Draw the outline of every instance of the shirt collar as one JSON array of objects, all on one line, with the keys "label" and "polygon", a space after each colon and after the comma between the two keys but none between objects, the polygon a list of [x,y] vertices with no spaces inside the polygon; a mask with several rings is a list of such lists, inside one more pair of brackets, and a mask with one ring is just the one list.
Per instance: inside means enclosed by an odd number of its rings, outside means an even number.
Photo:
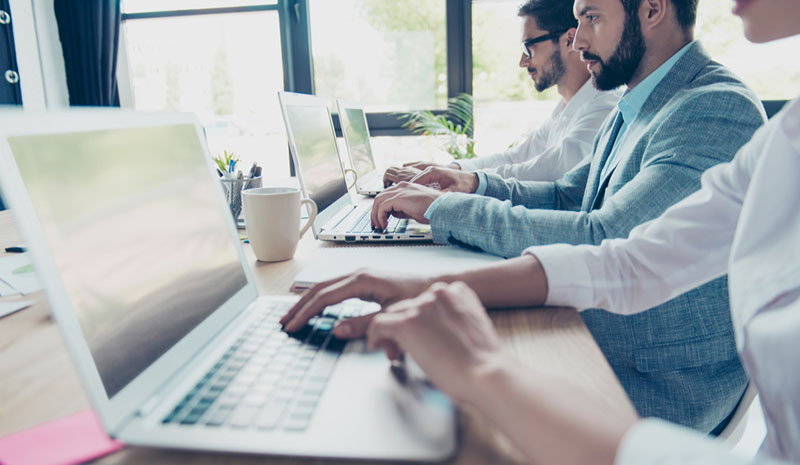
[{"label": "shirt collar", "polygon": [[[563,117],[570,117],[575,113],[599,91],[594,86],[591,79],[588,79],[578,91],[573,96],[563,109]],[[562,104],[564,101],[562,98]]]},{"label": "shirt collar", "polygon": [[618,103],[618,107],[623,115],[624,121],[629,122],[635,118],[653,91],[661,82],[671,70],[677,62],[691,47],[696,41],[692,41],[681,49],[671,57],[631,90],[626,91]]}]

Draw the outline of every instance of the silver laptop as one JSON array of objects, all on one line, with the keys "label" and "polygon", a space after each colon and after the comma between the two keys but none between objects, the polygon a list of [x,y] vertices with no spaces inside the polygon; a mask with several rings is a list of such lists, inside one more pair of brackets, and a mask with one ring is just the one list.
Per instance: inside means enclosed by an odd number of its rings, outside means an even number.
[{"label": "silver laptop", "polygon": [[367,120],[363,109],[360,105],[348,102],[337,100],[337,104],[342,131],[346,144],[352,170],[347,169],[354,174],[356,192],[361,195],[374,196],[381,192],[384,188],[382,171],[377,170],[372,150]]},{"label": "silver laptop", "polygon": [[386,230],[374,231],[371,227],[372,201],[354,203],[348,192],[343,165],[339,153],[327,99],[311,95],[280,92],[279,99],[288,136],[292,157],[304,195],[317,203],[318,214],[312,226],[315,237],[321,240],[343,242],[362,242],[433,241],[430,226],[407,220],[392,217]]},{"label": "silver laptop", "polygon": [[332,337],[330,329],[336,319],[369,311],[360,300],[331,308],[291,338],[280,330],[278,320],[294,299],[290,297],[260,297],[195,119],[191,116],[147,114],[98,109],[38,115],[16,111],[0,112],[0,185],[30,249],[39,277],[44,284],[54,317],[73,358],[89,398],[110,436],[129,444],[178,448],[319,457],[391,459],[428,461],[446,459],[456,448],[453,405],[439,400],[426,406],[446,415],[447,427],[434,436],[411,426],[393,391],[397,389],[384,354],[365,351],[363,340],[347,343]]}]

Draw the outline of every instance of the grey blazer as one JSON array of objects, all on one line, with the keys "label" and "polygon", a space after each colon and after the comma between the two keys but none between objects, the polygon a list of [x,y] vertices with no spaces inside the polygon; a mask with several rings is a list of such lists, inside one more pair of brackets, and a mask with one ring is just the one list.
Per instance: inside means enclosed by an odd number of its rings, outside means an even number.
[{"label": "grey blazer", "polygon": [[[486,196],[447,194],[437,199],[430,219],[435,242],[471,246],[504,257],[518,256],[528,246],[557,243],[598,244],[607,238],[626,237],[635,226],[659,216],[665,209],[700,188],[700,175],[711,166],[729,161],[765,120],[763,109],[755,94],[725,67],[712,61],[700,44],[695,43],[656,87],[620,141],[616,167],[601,180],[601,171],[611,150],[609,135],[618,111],[611,113],[595,139],[592,155],[556,182],[523,182],[487,175]],[[623,317],[599,310],[582,311],[583,318],[641,415],[659,417],[708,432],[723,423],[738,401],[748,381],[736,355],[729,310],[726,278],[720,278],[639,315]]]}]

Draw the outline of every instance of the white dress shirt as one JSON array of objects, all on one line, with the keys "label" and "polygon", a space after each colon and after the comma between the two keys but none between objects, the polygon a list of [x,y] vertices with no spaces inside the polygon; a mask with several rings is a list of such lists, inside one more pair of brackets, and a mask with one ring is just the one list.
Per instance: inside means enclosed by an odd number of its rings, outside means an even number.
[{"label": "white dress shirt", "polygon": [[605,119],[615,107],[621,95],[619,91],[603,92],[596,90],[589,79],[570,100],[568,104],[562,99],[548,119],[522,143],[502,153],[465,160],[454,161],[465,171],[490,170],[505,178],[514,178],[524,181],[556,181],[591,153],[594,138]]},{"label": "white dress shirt", "polygon": [[[576,246],[556,245],[530,248],[525,252],[535,255],[542,264],[548,279],[548,305],[574,306],[579,309],[602,308],[621,314],[631,314],[643,311],[728,272],[731,312],[740,358],[760,396],[767,426],[767,435],[761,452],[772,458],[800,462],[800,246],[800,99],[796,99],[758,131],[730,162],[713,167],[703,175],[701,189],[669,209],[661,217],[636,227],[627,239],[606,240],[600,246]],[[617,457],[617,464],[739,463],[723,449],[706,446],[703,437],[656,420],[643,420],[625,436]],[[690,462],[686,461],[687,454],[699,454]],[[767,463],[765,458],[757,458],[753,463]]]}]

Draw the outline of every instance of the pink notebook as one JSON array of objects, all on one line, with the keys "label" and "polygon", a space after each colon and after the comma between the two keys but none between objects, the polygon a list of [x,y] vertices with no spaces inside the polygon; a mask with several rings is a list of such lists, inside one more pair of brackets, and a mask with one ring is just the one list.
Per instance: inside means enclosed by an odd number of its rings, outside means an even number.
[{"label": "pink notebook", "polygon": [[0,438],[0,465],[71,465],[81,463],[98,458],[122,448],[123,444],[112,439],[106,434],[98,417],[93,410],[87,410]]}]

